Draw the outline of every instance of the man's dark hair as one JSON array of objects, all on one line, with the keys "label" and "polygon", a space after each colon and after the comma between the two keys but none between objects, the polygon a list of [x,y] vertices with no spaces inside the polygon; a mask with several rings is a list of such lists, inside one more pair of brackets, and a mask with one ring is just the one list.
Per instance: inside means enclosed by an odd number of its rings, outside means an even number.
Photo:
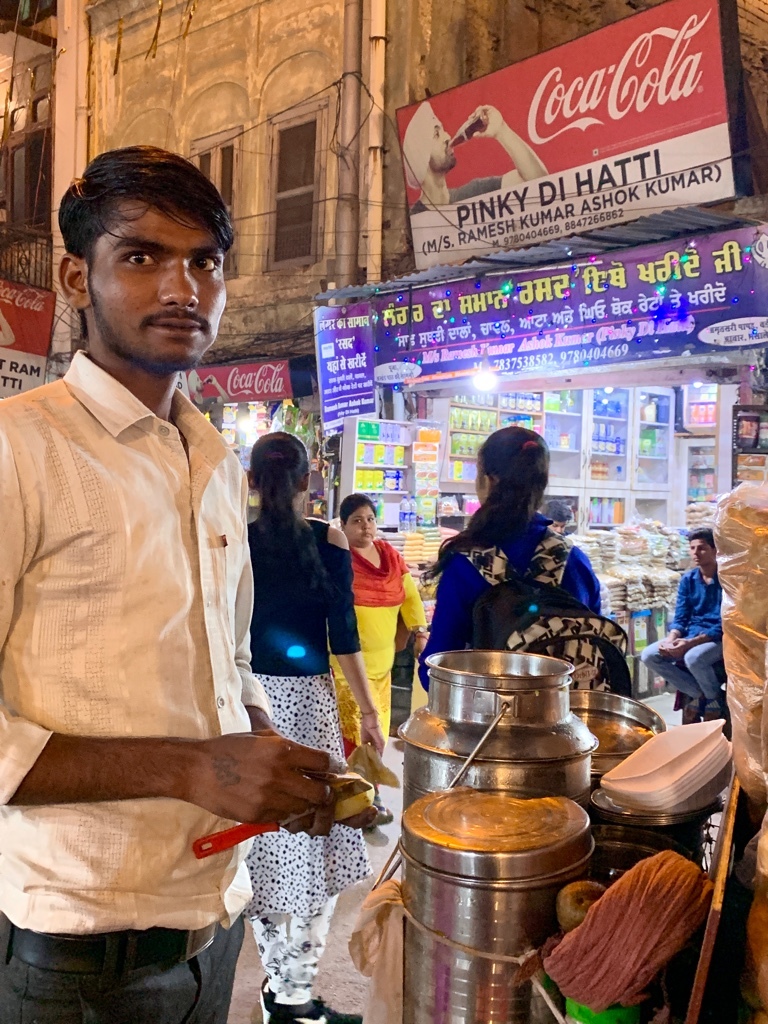
[{"label": "man's dark hair", "polygon": [[717,548],[712,528],[702,527],[690,532],[688,537],[689,543],[698,540],[704,541],[707,545],[714,549]]},{"label": "man's dark hair", "polygon": [[544,510],[545,516],[554,522],[568,524],[574,519],[572,508],[566,502],[560,499],[550,499],[546,504]]},{"label": "man's dark hair", "polygon": [[219,192],[209,179],[189,161],[176,154],[152,146],[136,146],[104,152],[90,162],[82,177],[72,183],[62,199],[58,213],[59,225],[67,252],[90,261],[96,241],[113,228],[118,218],[118,206],[125,201],[143,203],[180,222],[199,225],[210,233],[224,254],[233,246],[234,234],[229,212]]}]

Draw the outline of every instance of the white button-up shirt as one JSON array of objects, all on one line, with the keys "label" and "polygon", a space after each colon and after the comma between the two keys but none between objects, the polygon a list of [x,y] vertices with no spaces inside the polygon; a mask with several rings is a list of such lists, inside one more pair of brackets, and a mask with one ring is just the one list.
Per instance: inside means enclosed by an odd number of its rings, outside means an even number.
[{"label": "white button-up shirt", "polygon": [[190,804],[170,798],[34,807],[6,805],[53,733],[107,737],[208,737],[251,729],[244,703],[269,709],[265,694],[250,672],[249,629],[253,596],[245,516],[247,486],[243,470],[218,433],[180,392],[173,396],[172,424],[158,418],[116,380],[79,352],[64,379],[0,403],[0,805],[0,909],[18,926],[51,933],[83,933],[157,926],[194,929],[234,914],[243,906],[250,890],[243,858],[247,846],[199,861],[192,855],[192,840],[233,824]]}]

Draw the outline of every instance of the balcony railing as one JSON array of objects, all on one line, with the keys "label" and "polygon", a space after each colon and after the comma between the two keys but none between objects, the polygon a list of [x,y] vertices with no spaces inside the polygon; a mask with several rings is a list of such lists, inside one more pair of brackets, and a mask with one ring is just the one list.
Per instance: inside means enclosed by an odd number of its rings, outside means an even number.
[{"label": "balcony railing", "polygon": [[52,263],[53,251],[51,234],[40,231],[0,223],[0,279],[26,284],[35,287],[52,290]]}]

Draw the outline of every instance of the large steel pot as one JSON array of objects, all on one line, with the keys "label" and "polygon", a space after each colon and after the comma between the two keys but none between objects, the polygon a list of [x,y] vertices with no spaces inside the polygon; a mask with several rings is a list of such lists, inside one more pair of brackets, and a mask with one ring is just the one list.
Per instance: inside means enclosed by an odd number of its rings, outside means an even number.
[{"label": "large steel pot", "polygon": [[666,732],[666,723],[663,717],[651,707],[635,700],[606,691],[575,690],[570,693],[570,707],[572,712],[585,723],[598,740],[599,746],[592,756],[593,785],[598,784],[601,777],[618,765],[655,735]]},{"label": "large steel pot", "polygon": [[557,893],[564,884],[586,876],[593,848],[587,812],[566,798],[519,800],[500,793],[480,793],[460,787],[451,792],[427,795],[416,802],[404,813],[402,843],[404,860],[403,897],[406,910],[404,997],[404,1024],[529,1024],[552,1019],[528,982],[516,985],[516,966],[497,957],[517,957],[539,946],[557,930],[555,907]]},{"label": "large steel pot", "polygon": [[461,766],[500,711],[504,701],[509,707],[461,783],[476,789],[501,791],[520,798],[564,796],[586,805],[589,801],[591,756],[598,742],[588,729],[571,711],[569,701],[572,666],[559,659],[504,651],[461,651],[439,654],[428,659],[430,686],[428,705],[416,711],[398,731],[405,744],[404,767],[404,807],[427,793],[446,790]]}]

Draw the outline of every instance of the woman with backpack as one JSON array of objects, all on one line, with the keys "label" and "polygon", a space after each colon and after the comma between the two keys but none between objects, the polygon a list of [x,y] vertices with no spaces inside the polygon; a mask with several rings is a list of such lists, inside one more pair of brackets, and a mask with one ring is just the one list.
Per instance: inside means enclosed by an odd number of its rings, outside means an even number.
[{"label": "woman with backpack", "polygon": [[[261,438],[252,449],[249,483],[260,499],[258,518],[247,527],[254,579],[254,607],[251,628],[252,668],[271,699],[273,725],[288,739],[327,751],[337,762],[344,758],[336,695],[330,670],[329,647],[339,661],[361,712],[361,738],[383,753],[385,742],[363,663],[354,609],[353,578],[349,546],[344,534],[321,522],[302,518],[309,478],[307,450],[297,437],[277,431]],[[251,920],[267,980],[261,991],[262,1015],[266,1024],[290,1024],[296,1020],[344,1024],[361,1021],[361,1017],[338,1014],[313,997],[312,988],[326,942],[338,893],[371,874],[364,839],[358,828],[336,823],[327,835],[294,834],[285,830],[256,837],[248,859],[254,896],[246,911]],[[350,819],[349,825],[371,826],[376,815],[373,810],[364,820]]]},{"label": "woman with backpack", "polygon": [[491,576],[509,567],[524,578],[534,558],[544,552],[542,541],[550,544],[553,558],[567,558],[559,586],[596,615],[600,613],[600,587],[587,556],[578,548],[569,548],[549,529],[550,521],[538,512],[548,483],[549,451],[543,439],[535,432],[511,425],[490,435],[479,450],[476,489],[481,505],[463,531],[443,544],[438,561],[428,574],[429,578],[438,580],[435,609],[429,639],[420,661],[420,678],[426,690],[429,684],[426,660],[434,654],[473,647],[475,604],[492,587]]}]

